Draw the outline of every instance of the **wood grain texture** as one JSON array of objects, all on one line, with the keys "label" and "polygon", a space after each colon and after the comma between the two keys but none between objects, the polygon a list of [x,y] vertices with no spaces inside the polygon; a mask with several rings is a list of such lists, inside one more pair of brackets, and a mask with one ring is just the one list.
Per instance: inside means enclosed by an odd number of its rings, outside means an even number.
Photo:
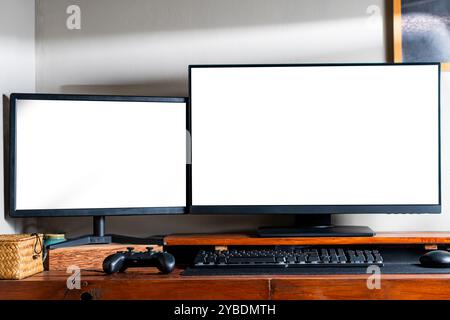
[{"label": "wood grain texture", "polygon": [[450,300],[450,275],[387,275],[381,277],[381,285],[380,289],[369,289],[367,285],[368,275],[362,275],[360,276],[337,276],[315,277],[291,279],[275,279],[271,280],[271,298],[275,300],[306,300],[310,299],[319,300],[377,300],[381,299],[390,300]]},{"label": "wood grain texture", "polygon": [[[61,248],[50,250],[45,265],[47,270],[57,270],[66,271],[69,266],[76,266],[82,269],[89,270],[89,269],[102,271],[102,265],[103,261],[106,257],[119,251],[126,251],[128,247],[134,247],[136,251],[146,251],[146,248],[150,245],[134,245],[112,244],[106,244],[104,245],[88,245],[75,247]],[[151,246],[156,251],[161,251],[161,247],[155,246]]]},{"label": "wood grain texture", "polygon": [[67,290],[66,285],[67,273],[60,271],[48,271],[23,280],[6,280],[0,281],[0,299],[10,299],[53,300],[57,299],[78,300],[87,295],[93,299],[114,300],[146,300],[150,299],[161,300],[198,300],[270,300],[333,299],[337,300],[356,299],[398,299],[402,300],[423,299],[443,299],[450,300],[450,274],[430,275],[383,275],[381,281],[381,289],[368,290],[367,285],[368,275],[319,275],[277,276],[273,275],[257,276],[200,276],[184,277],[180,275],[181,270],[177,269],[171,275],[161,275],[154,267],[144,269],[133,269],[128,272],[109,276],[99,272],[87,271],[82,271],[81,278],[81,289]]},{"label": "wood grain texture", "polygon": [[146,268],[144,269],[133,269],[122,274],[106,275],[100,272],[82,271],[81,276],[81,289],[67,290],[66,281],[69,275],[61,271],[48,271],[21,281],[0,280],[0,300],[30,299],[35,300],[80,300],[82,296],[89,295],[92,299],[115,300],[207,300],[232,299],[247,300],[265,300],[269,298],[268,280],[264,278],[248,277],[180,277],[180,270],[176,270],[170,275],[161,275],[156,268]]},{"label": "wood grain texture", "polygon": [[394,62],[401,62],[403,61],[402,54],[402,29],[401,6],[401,0],[393,0],[393,26],[394,30],[393,31],[394,53]]},{"label": "wood grain texture", "polygon": [[166,245],[170,246],[197,245],[225,246],[232,245],[361,245],[365,244],[378,245],[432,244],[450,244],[450,232],[385,232],[378,233],[373,237],[308,237],[286,238],[262,238],[250,233],[246,234],[188,234],[168,235],[164,240]]}]

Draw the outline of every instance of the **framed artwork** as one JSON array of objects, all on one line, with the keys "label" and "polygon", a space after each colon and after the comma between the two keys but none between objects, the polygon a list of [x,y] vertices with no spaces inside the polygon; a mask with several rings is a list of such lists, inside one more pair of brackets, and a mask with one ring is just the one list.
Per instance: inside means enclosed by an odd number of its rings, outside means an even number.
[{"label": "framed artwork", "polygon": [[442,70],[450,71],[450,0],[393,0],[394,25],[394,62],[442,62]]}]

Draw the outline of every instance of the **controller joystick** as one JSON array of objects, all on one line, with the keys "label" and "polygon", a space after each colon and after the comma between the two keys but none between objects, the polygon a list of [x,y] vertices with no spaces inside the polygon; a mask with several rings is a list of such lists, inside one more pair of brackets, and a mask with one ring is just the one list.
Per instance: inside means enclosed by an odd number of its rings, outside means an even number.
[{"label": "controller joystick", "polygon": [[147,247],[147,251],[143,252],[135,252],[133,248],[130,247],[125,251],[118,252],[107,257],[103,262],[103,269],[105,273],[110,274],[119,272],[123,272],[130,267],[157,267],[159,271],[166,274],[172,272],[175,266],[175,258],[170,253],[164,252],[154,252],[151,247]]}]

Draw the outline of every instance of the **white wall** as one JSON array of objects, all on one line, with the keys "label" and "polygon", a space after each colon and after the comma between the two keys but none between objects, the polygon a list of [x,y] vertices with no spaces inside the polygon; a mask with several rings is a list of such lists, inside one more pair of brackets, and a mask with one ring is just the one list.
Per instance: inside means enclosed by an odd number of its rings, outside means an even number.
[{"label": "white wall", "polygon": [[[9,96],[10,92],[33,92],[35,89],[35,4],[33,0],[2,0],[0,3],[0,94]],[[23,220],[10,220],[4,213],[4,199],[3,184],[1,184],[0,203],[1,201],[0,224],[0,233],[11,233],[15,231],[20,232],[25,221]],[[3,167],[3,155],[0,159],[2,169]],[[3,151],[3,138],[0,143]],[[3,128],[3,121],[0,126]]]},{"label": "white wall", "polygon": [[[187,95],[187,65],[198,63],[268,63],[323,62],[387,62],[391,35],[386,6],[392,5],[390,0],[152,0],[39,0],[37,10],[36,66],[37,90],[43,92],[162,95]],[[184,216],[180,217],[123,217],[111,218],[110,231],[137,235],[178,232],[198,232],[252,229],[259,225],[281,224],[289,220],[284,217],[234,217],[226,216],[206,217]],[[358,215],[337,217],[341,222],[370,225],[377,230],[450,230],[450,216],[446,208],[450,198],[446,172],[448,137],[443,135],[443,186],[444,214],[437,216],[417,216]],[[40,219],[42,228],[51,231],[65,230],[74,235],[90,231],[90,219]],[[67,30],[66,25],[66,7],[75,3],[81,7],[81,30]],[[446,119],[449,100],[450,79],[445,75],[443,87],[443,110],[442,119]],[[447,124],[443,122],[443,134]]]},{"label": "white wall", "polygon": [[[37,36],[37,83],[39,91],[186,95],[187,65],[198,63],[243,63],[334,62],[383,61],[385,57],[385,43],[383,25],[384,0],[180,0],[134,0],[130,1],[112,0],[40,0],[38,7]],[[65,26],[67,5],[76,3],[80,6],[82,19],[81,30],[68,30]]]}]

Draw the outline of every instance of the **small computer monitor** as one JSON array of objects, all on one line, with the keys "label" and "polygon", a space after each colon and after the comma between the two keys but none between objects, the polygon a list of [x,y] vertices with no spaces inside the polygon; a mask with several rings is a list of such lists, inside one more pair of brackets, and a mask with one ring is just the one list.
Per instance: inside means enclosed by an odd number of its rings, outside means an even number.
[{"label": "small computer monitor", "polygon": [[13,94],[11,98],[10,145],[10,212],[12,216],[30,217],[51,216],[93,216],[185,213],[187,196],[186,161],[186,128],[187,98],[66,95],[28,94]]},{"label": "small computer monitor", "polygon": [[253,214],[391,213],[438,213],[441,209],[440,184],[440,65],[435,63],[418,64],[258,65],[199,65],[190,67],[190,90],[192,138],[192,213]]}]

